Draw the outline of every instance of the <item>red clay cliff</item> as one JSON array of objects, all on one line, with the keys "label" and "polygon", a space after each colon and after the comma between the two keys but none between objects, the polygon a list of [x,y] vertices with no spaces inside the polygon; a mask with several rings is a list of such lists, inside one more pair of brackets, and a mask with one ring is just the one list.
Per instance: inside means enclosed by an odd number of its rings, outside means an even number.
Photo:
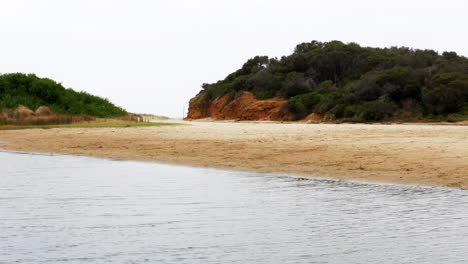
[{"label": "red clay cliff", "polygon": [[190,100],[187,119],[192,119],[211,118],[217,120],[262,120],[283,121],[292,120],[292,115],[288,112],[282,111],[281,106],[288,101],[281,98],[275,98],[264,100],[257,100],[251,92],[244,92],[241,96],[227,103],[229,97],[228,95],[215,99],[215,100],[202,103],[197,102],[198,97],[195,97]]}]

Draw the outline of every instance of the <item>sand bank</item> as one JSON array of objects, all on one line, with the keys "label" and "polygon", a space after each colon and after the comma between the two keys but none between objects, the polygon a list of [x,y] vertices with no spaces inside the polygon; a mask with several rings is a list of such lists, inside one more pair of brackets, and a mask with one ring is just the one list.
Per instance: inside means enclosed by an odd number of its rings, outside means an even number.
[{"label": "sand bank", "polygon": [[468,126],[430,125],[393,125],[273,123],[265,122],[248,123],[244,122],[198,122],[186,122],[181,126],[144,127],[140,128],[82,128],[38,129],[7,131],[0,131],[0,148],[22,151],[47,152],[131,160],[156,161],[160,162],[263,172],[272,172],[296,174],[305,176],[414,184],[468,188]]}]

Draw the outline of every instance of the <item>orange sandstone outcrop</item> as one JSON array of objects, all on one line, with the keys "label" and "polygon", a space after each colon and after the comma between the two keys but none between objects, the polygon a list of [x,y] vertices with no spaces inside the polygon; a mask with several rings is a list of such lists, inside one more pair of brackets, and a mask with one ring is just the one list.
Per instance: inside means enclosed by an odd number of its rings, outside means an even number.
[{"label": "orange sandstone outcrop", "polygon": [[195,97],[190,100],[187,119],[212,118],[218,120],[261,120],[284,121],[291,120],[292,116],[289,112],[281,111],[281,106],[288,101],[281,98],[275,98],[264,100],[257,100],[252,93],[244,91],[242,95],[227,103],[229,96],[227,95],[208,102],[200,103],[197,102],[198,97]]},{"label": "orange sandstone outcrop", "polygon": [[326,114],[312,113],[307,116],[307,117],[300,121],[307,123],[319,123],[325,121],[333,121],[335,120],[335,116],[332,114]]},{"label": "orange sandstone outcrop", "polygon": [[316,113],[312,113],[307,116],[307,117],[302,120],[304,122],[309,122],[311,123],[320,122],[324,119],[324,115]]}]

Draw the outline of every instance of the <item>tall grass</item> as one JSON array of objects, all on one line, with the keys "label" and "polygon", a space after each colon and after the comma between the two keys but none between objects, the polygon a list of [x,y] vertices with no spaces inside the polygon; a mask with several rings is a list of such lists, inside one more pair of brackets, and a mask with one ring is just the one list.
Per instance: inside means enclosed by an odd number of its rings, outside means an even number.
[{"label": "tall grass", "polygon": [[67,124],[86,121],[92,121],[97,119],[88,115],[74,115],[58,114],[50,112],[43,114],[36,113],[25,107],[19,107],[18,109],[14,110],[7,109],[0,113],[0,125],[36,125],[59,124]]},{"label": "tall grass", "polygon": [[179,125],[181,124],[167,123],[156,123],[136,122],[116,120],[96,120],[96,121],[76,123],[66,124],[58,124],[36,125],[15,125],[11,124],[7,125],[0,125],[0,130],[10,130],[33,129],[41,129],[64,128],[119,128],[142,127],[149,127],[170,126]]}]

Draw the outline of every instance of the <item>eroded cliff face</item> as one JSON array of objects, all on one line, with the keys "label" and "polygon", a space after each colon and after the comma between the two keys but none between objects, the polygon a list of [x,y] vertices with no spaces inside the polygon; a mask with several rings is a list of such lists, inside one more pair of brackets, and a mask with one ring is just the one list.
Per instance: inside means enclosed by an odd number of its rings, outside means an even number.
[{"label": "eroded cliff face", "polygon": [[282,105],[288,101],[281,98],[275,98],[264,100],[257,100],[251,92],[244,92],[241,96],[226,104],[229,96],[228,95],[218,98],[213,101],[209,101],[202,104],[197,102],[197,97],[191,98],[189,105],[189,110],[187,118],[189,119],[212,118],[218,120],[261,120],[284,121],[292,120],[292,114],[280,110]]}]

